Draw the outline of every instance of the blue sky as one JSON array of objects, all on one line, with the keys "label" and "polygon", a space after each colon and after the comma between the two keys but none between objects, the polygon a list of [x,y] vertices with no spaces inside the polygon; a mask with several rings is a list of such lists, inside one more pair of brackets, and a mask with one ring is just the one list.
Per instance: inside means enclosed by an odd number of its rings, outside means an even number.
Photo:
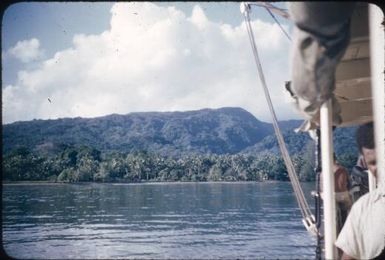
[{"label": "blue sky", "polygon": [[[2,61],[3,123],[36,119],[52,119],[64,117],[91,117],[117,113],[122,114],[141,111],[176,111],[191,110],[209,107],[240,106],[251,112],[260,120],[271,121],[263,98],[242,17],[237,2],[133,2],[120,3],[102,2],[76,2],[46,3],[23,2],[12,5],[4,13],[2,26]],[[283,82],[289,78],[288,65],[290,44],[273,20],[263,8],[253,7],[252,11],[253,27],[267,80],[280,119],[299,118],[296,112],[283,96]],[[278,18],[289,32],[292,27],[282,18]],[[278,7],[286,8],[285,3],[276,3]]]},{"label": "blue sky", "polygon": [[[9,6],[4,13],[3,19],[2,38],[2,49],[3,51],[15,46],[18,41],[34,38],[39,39],[41,46],[45,51],[44,55],[47,58],[53,55],[57,51],[71,47],[72,43],[72,39],[75,34],[82,33],[93,34],[100,33],[109,28],[110,14],[110,9],[113,3],[77,3],[73,2],[45,3],[21,2]],[[22,68],[20,62],[15,59],[8,59],[4,67],[3,76],[3,85],[14,83],[18,69]]]}]

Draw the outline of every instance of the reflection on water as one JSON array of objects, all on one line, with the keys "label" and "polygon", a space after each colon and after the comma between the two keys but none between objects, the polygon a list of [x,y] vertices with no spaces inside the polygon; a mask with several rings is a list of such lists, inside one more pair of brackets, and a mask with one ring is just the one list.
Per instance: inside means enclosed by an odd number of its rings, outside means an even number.
[{"label": "reflection on water", "polygon": [[[314,258],[315,241],[306,231],[301,222],[301,216],[289,183],[167,183],[163,184],[101,184],[71,185],[67,184],[17,185],[3,185],[3,246],[8,254],[17,258],[153,258],[159,259],[172,258],[176,259],[199,258]],[[303,184],[306,194],[311,190],[313,184]]]}]

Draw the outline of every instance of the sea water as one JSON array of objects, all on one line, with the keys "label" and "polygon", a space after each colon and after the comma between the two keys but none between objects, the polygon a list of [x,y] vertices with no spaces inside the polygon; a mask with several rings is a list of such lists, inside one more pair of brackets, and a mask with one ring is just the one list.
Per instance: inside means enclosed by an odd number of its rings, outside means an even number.
[{"label": "sea water", "polygon": [[[130,184],[3,184],[2,226],[3,248],[8,255],[17,258],[67,258],[109,258],[193,259],[246,258],[254,259],[267,258],[314,258],[316,241],[305,229],[301,221],[301,215],[289,182],[243,182],[219,183],[164,183]],[[314,183],[302,183],[306,196],[314,187]]]}]

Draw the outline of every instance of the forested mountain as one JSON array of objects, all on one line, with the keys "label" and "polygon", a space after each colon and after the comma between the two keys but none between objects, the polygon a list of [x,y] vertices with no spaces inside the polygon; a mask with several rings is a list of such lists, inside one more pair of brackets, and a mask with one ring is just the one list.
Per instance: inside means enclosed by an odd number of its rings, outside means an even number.
[{"label": "forested mountain", "polygon": [[[133,113],[125,115],[112,115],[95,118],[69,118],[53,120],[36,120],[25,122],[17,122],[3,126],[3,180],[43,180],[76,182],[81,181],[113,181],[134,182],[143,180],[154,181],[213,181],[262,180],[266,179],[288,180],[287,174],[271,124],[259,121],[253,115],[241,108],[222,108],[183,112],[163,112]],[[306,133],[297,134],[293,131],[301,124],[302,120],[288,120],[279,123],[289,151],[300,180],[314,180],[314,143]],[[352,167],[357,157],[357,151],[354,139],[355,128],[341,128],[334,131],[335,148],[339,161],[348,168]]]},{"label": "forested mountain", "polygon": [[240,108],[222,108],[220,109],[205,109],[197,111],[179,112],[167,112],[133,113],[125,115],[112,115],[95,118],[83,118],[48,120],[37,120],[25,122],[18,122],[3,126],[3,152],[6,153],[19,146],[25,146],[32,150],[54,149],[61,144],[87,145],[104,152],[108,151],[129,152],[146,150],[169,156],[194,153],[234,154],[256,143],[273,132],[271,125],[258,120],[248,112]]}]

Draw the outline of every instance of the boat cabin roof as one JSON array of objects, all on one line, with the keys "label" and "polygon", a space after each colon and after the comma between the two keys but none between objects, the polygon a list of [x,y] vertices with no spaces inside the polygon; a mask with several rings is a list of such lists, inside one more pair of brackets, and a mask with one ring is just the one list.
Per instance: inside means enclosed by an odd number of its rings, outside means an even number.
[{"label": "boat cabin roof", "polygon": [[341,61],[337,67],[336,74],[336,87],[334,93],[341,106],[341,112],[342,122],[340,126],[349,126],[362,124],[373,121],[372,100],[370,69],[369,31],[368,20],[368,5],[360,2],[355,9],[351,21],[351,36],[350,43]]}]

